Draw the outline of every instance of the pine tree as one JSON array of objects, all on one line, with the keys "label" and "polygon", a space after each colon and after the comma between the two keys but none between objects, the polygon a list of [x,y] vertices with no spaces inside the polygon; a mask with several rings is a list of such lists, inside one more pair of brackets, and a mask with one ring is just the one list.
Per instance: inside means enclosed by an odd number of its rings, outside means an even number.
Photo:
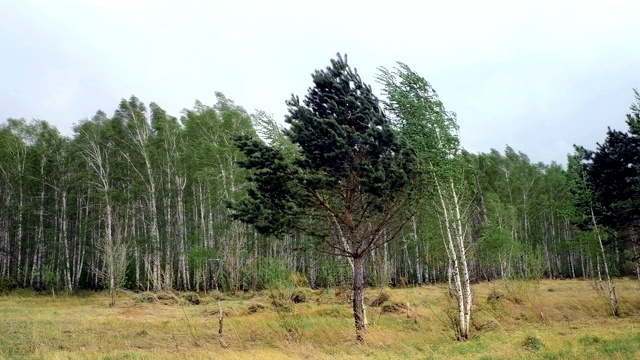
[{"label": "pine tree", "polygon": [[254,173],[248,178],[252,185],[244,199],[232,205],[237,218],[252,224],[262,233],[280,235],[299,229],[314,235],[323,251],[331,251],[336,255],[348,257],[353,263],[353,306],[357,342],[364,341],[364,259],[371,251],[394,239],[413,214],[406,207],[411,200],[412,181],[417,174],[414,152],[397,137],[390,121],[385,115],[371,89],[347,63],[347,58],[339,56],[331,62],[331,66],[312,74],[314,84],[302,103],[295,95],[287,102],[290,111],[285,120],[291,126],[284,133],[300,149],[296,157],[286,157],[280,148],[265,144],[261,140],[246,136],[238,139],[238,145],[247,158],[240,165]]}]

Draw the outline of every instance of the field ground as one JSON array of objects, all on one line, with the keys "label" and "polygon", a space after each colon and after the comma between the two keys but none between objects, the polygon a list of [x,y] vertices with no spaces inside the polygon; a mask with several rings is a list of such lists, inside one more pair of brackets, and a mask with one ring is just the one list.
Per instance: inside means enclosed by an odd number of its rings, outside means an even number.
[{"label": "field ground", "polygon": [[107,293],[84,292],[69,296],[53,296],[19,291],[0,297],[0,357],[11,359],[356,359],[383,359],[640,359],[640,283],[636,280],[616,280],[622,316],[616,319],[608,315],[608,303],[591,282],[579,280],[545,280],[538,283],[514,281],[475,284],[474,338],[467,342],[455,341],[448,314],[453,305],[444,285],[402,289],[366,289],[369,303],[385,291],[391,298],[381,306],[367,308],[370,325],[364,345],[355,345],[352,314],[346,295],[337,290],[299,290],[305,294],[307,302],[295,304],[284,302],[278,309],[272,304],[275,292],[241,293],[223,298],[222,305],[225,315],[223,341],[218,340],[217,302],[210,296],[200,295],[201,304],[194,305],[171,294],[150,295],[121,292],[116,307],[109,308]]}]

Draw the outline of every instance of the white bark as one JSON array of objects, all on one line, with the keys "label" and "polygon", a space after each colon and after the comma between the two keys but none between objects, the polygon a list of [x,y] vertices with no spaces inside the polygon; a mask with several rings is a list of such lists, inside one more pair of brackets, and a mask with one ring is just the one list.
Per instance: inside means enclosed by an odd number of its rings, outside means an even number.
[{"label": "white bark", "polygon": [[[636,274],[639,281],[640,279],[640,255],[636,244],[634,243],[633,246],[633,250],[636,266]],[[636,238],[635,233],[634,234],[634,239],[633,239],[635,242]]]},{"label": "white bark", "polygon": [[591,215],[593,224],[598,240],[602,258],[605,275],[606,285],[607,283],[608,297],[611,311],[613,316],[619,316],[619,311],[617,298],[615,292],[615,287],[614,287],[609,274],[608,264],[606,258],[606,256],[602,240],[598,226],[595,217],[594,212],[592,207],[591,210]]},{"label": "white bark", "polygon": [[66,216],[67,200],[67,195],[66,191],[62,191],[61,199],[62,205],[62,211],[61,215],[62,221],[61,232],[60,236],[63,240],[65,255],[65,268],[67,288],[70,293],[73,289],[73,285],[71,275],[71,266],[70,251],[69,240],[67,232],[67,220]]},{"label": "white bark", "polygon": [[468,265],[466,257],[466,247],[464,242],[465,232],[463,227],[459,203],[453,180],[450,180],[451,189],[454,202],[456,225],[456,235],[459,255],[462,268],[463,293],[465,304],[465,313],[464,315],[465,319],[464,340],[468,339],[471,315],[472,295]]},{"label": "white bark", "polygon": [[149,136],[149,127],[145,118],[137,119],[134,110],[131,108],[129,114],[133,129],[129,129],[129,135],[136,145],[141,156],[144,162],[144,174],[133,166],[133,163],[127,154],[123,154],[129,161],[135,170],[145,183],[147,194],[148,209],[150,218],[149,225],[149,233],[151,240],[151,283],[154,291],[159,291],[162,287],[161,276],[161,253],[158,223],[157,204],[157,195],[155,179],[149,153],[147,150],[147,144]]},{"label": "white bark", "polygon": [[[458,316],[457,335],[460,340],[467,340],[469,337],[472,297],[468,267],[466,256],[466,248],[464,242],[465,233],[462,224],[460,206],[454,184],[453,179],[449,179],[451,189],[450,200],[444,191],[441,187],[437,178],[434,178],[442,212],[442,217],[446,239],[445,244],[450,263],[449,269],[450,283],[454,285],[454,292],[457,303]],[[448,204],[451,200],[452,204]]]},{"label": "white bark", "polygon": [[190,284],[189,273],[187,267],[186,253],[187,249],[186,242],[186,232],[184,208],[184,191],[186,184],[186,177],[176,176],[177,196],[177,215],[176,224],[177,228],[176,235],[178,238],[178,262],[180,278],[182,282],[183,289],[188,289]]},{"label": "white bark", "polygon": [[[109,285],[110,301],[110,306],[115,306],[117,292],[116,291],[117,282],[116,275],[117,260],[115,256],[117,244],[114,242],[113,231],[113,210],[110,195],[111,187],[110,180],[110,173],[108,159],[108,155],[104,150],[96,137],[85,133],[88,141],[87,147],[83,153],[85,160],[89,166],[95,173],[98,179],[94,184],[102,196],[104,202],[103,206],[104,226],[103,233],[98,248],[103,258],[103,263],[106,268],[106,274]],[[99,268],[96,263],[96,270]]]}]

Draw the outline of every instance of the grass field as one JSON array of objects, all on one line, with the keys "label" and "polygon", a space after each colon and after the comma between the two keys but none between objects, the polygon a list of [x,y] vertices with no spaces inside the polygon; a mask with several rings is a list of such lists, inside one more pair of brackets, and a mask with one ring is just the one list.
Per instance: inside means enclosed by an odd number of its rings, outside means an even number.
[{"label": "grass field", "polygon": [[229,294],[222,302],[225,315],[223,341],[218,339],[218,306],[213,297],[200,294],[201,304],[194,305],[174,295],[160,294],[154,297],[148,294],[121,293],[116,307],[108,307],[108,294],[84,292],[70,296],[16,292],[0,297],[0,357],[10,359],[330,359],[406,359],[640,359],[640,283],[636,280],[616,280],[622,316],[616,319],[608,315],[608,303],[587,280],[558,280],[536,282],[513,281],[475,284],[473,340],[458,343],[454,338],[449,315],[453,305],[444,286],[428,286],[404,289],[366,289],[369,303],[385,291],[391,298],[382,306],[367,308],[370,325],[364,345],[355,345],[352,315],[347,297],[339,291],[298,289],[306,295],[306,303],[285,303],[279,308],[272,306],[273,292]]}]

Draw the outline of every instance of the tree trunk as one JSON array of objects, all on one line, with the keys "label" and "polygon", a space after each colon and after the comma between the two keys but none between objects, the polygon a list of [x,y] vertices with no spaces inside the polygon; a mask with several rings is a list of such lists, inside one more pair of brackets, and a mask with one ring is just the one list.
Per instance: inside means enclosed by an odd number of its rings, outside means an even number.
[{"label": "tree trunk", "polygon": [[183,177],[176,177],[177,193],[177,225],[178,247],[179,277],[182,283],[182,289],[187,290],[190,286],[189,273],[187,269],[186,251],[187,251],[185,226],[184,203],[184,188],[186,185],[186,179]]},{"label": "tree trunk", "polygon": [[73,287],[71,275],[71,270],[69,242],[67,231],[67,195],[66,191],[62,191],[62,211],[61,216],[62,220],[61,232],[60,237],[61,235],[63,241],[65,254],[65,270],[66,274],[67,288],[69,292],[73,291]]},{"label": "tree trunk", "polygon": [[365,321],[364,304],[364,257],[362,256],[352,257],[353,265],[353,307],[355,324],[356,334],[356,340],[359,344],[364,342]]},{"label": "tree trunk", "polygon": [[466,247],[464,241],[465,233],[463,229],[459,203],[456,191],[452,179],[450,183],[454,202],[454,206],[456,218],[456,235],[458,248],[462,270],[462,279],[464,302],[465,302],[464,311],[464,327],[461,334],[463,340],[467,340],[469,335],[472,300],[472,295],[468,265],[466,257]]},{"label": "tree trunk", "polygon": [[108,197],[105,191],[106,204],[105,207],[105,244],[103,245],[105,248],[105,260],[107,263],[107,272],[109,279],[109,284],[110,306],[113,307],[116,303],[116,280],[114,244],[112,233],[112,209]]},{"label": "tree trunk", "polygon": [[151,172],[150,165],[147,166],[150,184],[149,182],[148,188],[149,204],[148,208],[150,213],[150,230],[151,244],[152,260],[151,264],[152,280],[152,286],[154,291],[159,291],[161,288],[161,259],[159,234],[155,188],[154,180],[153,180]]},{"label": "tree trunk", "polygon": [[[18,215],[17,224],[17,229],[15,241],[16,241],[16,279],[19,284],[23,280],[21,270],[22,257],[23,227],[23,206],[24,202],[23,197],[22,181],[20,181],[19,188],[20,189],[19,196],[19,202],[17,211]],[[25,285],[23,282],[23,286]]]},{"label": "tree trunk", "polygon": [[[640,255],[636,244],[634,243],[633,246],[634,258],[636,266],[636,274],[639,281],[640,279]],[[634,235],[634,240],[635,242],[635,233]]]},{"label": "tree trunk", "polygon": [[[34,289],[41,290],[44,288],[42,268],[42,262],[44,242],[44,215],[45,189],[43,184],[40,194],[40,206],[38,210],[38,225],[36,233],[36,243],[33,260],[31,276],[32,277],[31,284]],[[41,173],[43,172],[42,167],[45,165],[41,164]]]},{"label": "tree trunk", "polygon": [[454,284],[455,296],[457,303],[458,311],[457,336],[459,340],[467,340],[469,336],[469,324],[471,313],[471,293],[468,267],[466,259],[466,250],[464,244],[464,234],[458,200],[452,178],[450,179],[451,193],[453,204],[453,211],[450,215],[445,196],[436,178],[436,186],[440,200],[443,218],[444,227],[443,231],[446,237],[445,244],[449,260],[449,289]]},{"label": "tree trunk", "polygon": [[614,287],[609,274],[608,265],[604,248],[601,236],[598,228],[593,210],[591,207],[591,214],[592,220],[596,233],[599,243],[605,273],[605,277],[607,285],[609,302],[612,313],[612,315],[616,317],[619,316],[619,311],[617,298],[615,292],[615,287]]}]

